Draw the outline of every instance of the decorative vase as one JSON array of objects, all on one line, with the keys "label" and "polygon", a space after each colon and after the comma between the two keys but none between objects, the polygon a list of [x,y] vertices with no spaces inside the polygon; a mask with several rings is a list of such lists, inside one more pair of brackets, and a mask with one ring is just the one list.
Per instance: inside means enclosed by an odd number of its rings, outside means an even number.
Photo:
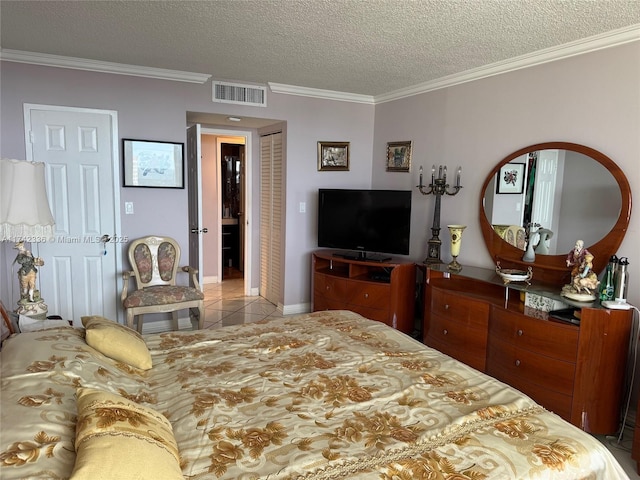
[{"label": "decorative vase", "polygon": [[528,241],[527,248],[522,258],[523,261],[531,263],[535,261],[535,247],[538,241],[539,236],[538,231],[541,225],[537,224],[529,224],[527,233]]},{"label": "decorative vase", "polygon": [[448,265],[448,269],[452,271],[459,271],[462,269],[462,265],[457,262],[457,258],[460,252],[462,235],[463,232],[466,227],[465,225],[448,225],[449,230],[451,239],[451,254],[453,258],[451,262]]}]

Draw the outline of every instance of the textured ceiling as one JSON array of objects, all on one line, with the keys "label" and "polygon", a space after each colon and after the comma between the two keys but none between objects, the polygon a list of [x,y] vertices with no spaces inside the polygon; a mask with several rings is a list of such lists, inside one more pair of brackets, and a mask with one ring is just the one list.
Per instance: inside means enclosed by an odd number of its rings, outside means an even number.
[{"label": "textured ceiling", "polygon": [[148,1],[0,1],[0,44],[1,48],[208,74],[217,79],[262,83],[268,82],[368,95],[380,95],[538,51],[640,23],[640,0],[269,0]]}]

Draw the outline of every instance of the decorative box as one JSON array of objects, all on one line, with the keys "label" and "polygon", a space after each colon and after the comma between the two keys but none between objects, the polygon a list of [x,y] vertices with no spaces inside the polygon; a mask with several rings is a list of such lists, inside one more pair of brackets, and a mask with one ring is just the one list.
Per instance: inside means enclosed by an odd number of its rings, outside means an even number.
[{"label": "decorative box", "polygon": [[525,306],[528,307],[546,312],[567,308],[569,307],[569,305],[559,300],[555,300],[555,299],[530,292],[525,292]]}]

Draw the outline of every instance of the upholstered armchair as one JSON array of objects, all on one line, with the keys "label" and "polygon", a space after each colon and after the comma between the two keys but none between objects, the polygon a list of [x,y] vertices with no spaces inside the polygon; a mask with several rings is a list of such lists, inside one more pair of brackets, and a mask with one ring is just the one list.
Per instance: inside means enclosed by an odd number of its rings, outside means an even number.
[{"label": "upholstered armchair", "polygon": [[[126,319],[128,327],[133,328],[134,317],[138,316],[137,327],[138,332],[142,332],[143,320],[143,314],[154,313],[172,312],[174,329],[178,329],[178,311],[185,309],[193,310],[198,316],[198,328],[202,329],[204,318],[204,296],[197,279],[197,270],[189,266],[181,267],[180,271],[188,273],[194,286],[181,286],[176,284],[176,277],[178,273],[181,249],[175,240],[169,237],[149,236],[132,241],[128,247],[128,259],[133,270],[123,272],[124,283],[121,297],[123,306],[126,312]],[[137,289],[129,293],[129,281],[130,277],[135,277]]]}]

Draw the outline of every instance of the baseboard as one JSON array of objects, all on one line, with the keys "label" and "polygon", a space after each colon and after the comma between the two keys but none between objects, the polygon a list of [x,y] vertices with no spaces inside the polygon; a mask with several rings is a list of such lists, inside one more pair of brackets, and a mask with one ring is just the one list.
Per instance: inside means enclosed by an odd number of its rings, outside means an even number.
[{"label": "baseboard", "polygon": [[207,277],[203,277],[202,282],[204,284],[210,284],[219,283],[218,277],[216,276],[205,276]]},{"label": "baseboard", "polygon": [[302,303],[300,304],[290,305],[286,305],[278,304],[277,309],[281,311],[283,315],[290,315],[304,313],[309,313],[311,310],[311,303]]}]

